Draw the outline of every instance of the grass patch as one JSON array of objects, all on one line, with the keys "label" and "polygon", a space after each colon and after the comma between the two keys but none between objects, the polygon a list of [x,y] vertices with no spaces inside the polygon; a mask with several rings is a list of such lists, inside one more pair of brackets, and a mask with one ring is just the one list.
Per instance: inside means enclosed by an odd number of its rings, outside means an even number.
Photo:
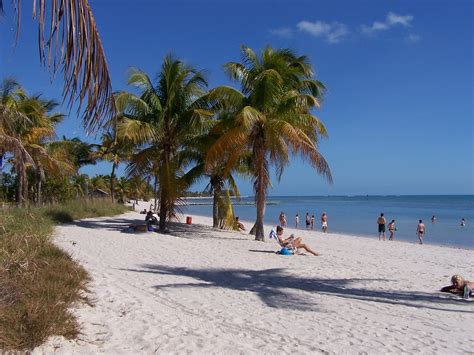
[{"label": "grass patch", "polygon": [[86,271],[70,257],[70,255],[52,243],[51,238],[55,224],[70,222],[74,220],[89,217],[119,214],[129,210],[124,206],[102,201],[93,202],[71,202],[63,205],[34,209],[21,209],[13,208],[0,210],[0,350],[28,350],[40,345],[51,335],[58,335],[73,339],[79,332],[78,324],[69,310],[73,303],[83,300],[89,278]]}]

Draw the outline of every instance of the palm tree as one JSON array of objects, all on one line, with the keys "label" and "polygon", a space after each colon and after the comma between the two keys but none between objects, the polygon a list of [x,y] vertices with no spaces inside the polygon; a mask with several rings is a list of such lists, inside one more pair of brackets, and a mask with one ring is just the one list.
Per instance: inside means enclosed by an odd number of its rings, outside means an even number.
[{"label": "palm tree", "polygon": [[4,79],[0,88],[0,155],[3,157],[8,151],[13,155],[14,163],[14,169],[16,173],[16,184],[15,199],[17,204],[21,206],[27,204],[26,173],[26,165],[34,163],[21,138],[21,133],[31,125],[31,121],[26,116],[18,107],[18,101],[25,96],[24,92],[18,83],[12,79]]},{"label": "palm tree", "polygon": [[124,203],[128,200],[127,199],[130,195],[130,182],[124,177],[122,177],[117,180],[116,187],[116,191],[115,191],[118,197],[119,202]]},{"label": "palm tree", "polygon": [[[59,71],[63,71],[64,87],[63,92],[64,98],[69,104],[71,108],[78,98],[78,111],[84,107],[83,118],[85,125],[92,129],[97,127],[114,113],[115,107],[112,98],[112,86],[107,63],[97,27],[88,0],[35,0],[33,4],[33,16],[38,22],[38,37],[41,63],[49,69],[53,77]],[[17,39],[20,29],[21,0],[11,0],[17,14]],[[3,0],[0,0],[0,20],[4,12]]]},{"label": "palm tree", "polygon": [[112,202],[115,202],[115,190],[116,170],[120,163],[128,158],[132,153],[135,147],[132,141],[125,136],[122,129],[119,133],[118,129],[125,118],[133,118],[133,114],[135,105],[140,104],[141,100],[134,101],[134,97],[125,92],[119,92],[114,94],[114,98],[116,110],[115,115],[106,123],[107,131],[103,134],[101,147],[99,151],[99,154],[102,159],[112,162],[112,169],[110,177],[110,189]]},{"label": "palm tree", "polygon": [[76,191],[76,198],[84,198],[84,197],[88,196],[89,192],[88,190],[89,186],[89,178],[87,174],[77,174],[73,176],[71,181],[73,189]]},{"label": "palm tree", "polygon": [[206,165],[211,166],[221,159],[224,154],[228,154],[229,158],[226,165],[226,171],[230,170],[244,153],[251,152],[254,170],[253,182],[257,209],[256,223],[253,229],[257,240],[264,240],[264,227],[265,200],[270,181],[269,167],[274,165],[279,179],[293,154],[298,154],[309,161],[312,166],[331,183],[332,178],[329,166],[319,151],[318,146],[319,138],[328,136],[322,121],[312,114],[312,109],[318,108],[325,88],[323,84],[313,78],[313,69],[306,56],[296,56],[291,50],[266,47],[260,57],[249,48],[242,45],[243,63],[233,62],[226,63],[224,68],[231,78],[241,85],[240,91],[224,85],[210,91],[205,98],[210,106],[227,113],[228,118],[217,124],[225,128],[225,132],[209,149],[206,159]]},{"label": "palm tree", "polygon": [[179,159],[180,151],[185,147],[188,140],[204,131],[212,114],[206,110],[193,107],[194,100],[203,94],[208,82],[202,73],[169,55],[164,58],[156,83],[153,83],[146,73],[135,68],[131,71],[128,82],[141,91],[140,98],[130,94],[129,99],[135,103],[131,113],[132,118],[124,118],[119,128],[125,138],[143,145],[143,149],[132,158],[132,162],[128,169],[129,174],[135,171],[139,173],[149,172],[152,166],[158,170],[151,173],[159,183],[159,210],[160,220],[159,227],[160,231],[165,231],[169,219],[175,216],[178,201],[186,186],[183,179],[184,172]]},{"label": "palm tree", "polygon": [[231,200],[227,195],[231,194],[240,200],[240,194],[232,172],[235,172],[242,175],[248,175],[251,168],[248,160],[244,158],[240,159],[232,171],[226,171],[225,166],[229,155],[221,156],[220,160],[205,168],[205,162],[206,154],[209,149],[217,140],[221,136],[223,132],[211,128],[208,132],[193,139],[188,146],[182,153],[182,158],[189,162],[186,164],[194,163],[194,167],[186,173],[185,178],[187,181],[187,186],[190,186],[198,180],[205,176],[210,180],[206,187],[205,191],[212,194],[213,198],[213,228],[223,228],[224,224],[228,226],[233,224],[233,220],[224,222],[226,210],[232,210]]},{"label": "palm tree", "polygon": [[22,141],[34,162],[33,168],[35,179],[35,196],[34,200],[37,205],[42,205],[42,186],[45,181],[45,173],[55,177],[62,177],[73,173],[75,169],[72,163],[68,160],[67,151],[60,148],[57,143],[51,144],[50,139],[55,138],[55,126],[62,121],[64,116],[60,114],[51,114],[51,111],[59,105],[51,100],[44,100],[37,96],[23,96],[18,102],[18,110],[22,112],[30,119],[31,125],[28,125],[23,131],[19,131]]}]

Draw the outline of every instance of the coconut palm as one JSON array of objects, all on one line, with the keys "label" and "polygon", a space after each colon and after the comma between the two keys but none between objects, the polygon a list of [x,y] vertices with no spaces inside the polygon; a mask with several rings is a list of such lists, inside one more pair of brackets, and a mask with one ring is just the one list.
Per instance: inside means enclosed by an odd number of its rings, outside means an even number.
[{"label": "coconut palm", "polygon": [[[49,68],[53,77],[59,71],[63,71],[64,87],[64,99],[69,102],[71,108],[78,98],[79,109],[84,106],[83,122],[90,128],[95,128],[114,113],[114,103],[112,99],[112,87],[107,62],[94,17],[91,10],[88,0],[37,0],[32,2],[33,8],[33,16],[38,22],[38,33],[40,56],[40,60],[43,65]],[[17,14],[17,37],[19,36],[22,0],[11,0]],[[0,21],[4,11],[4,3],[0,0]]]},{"label": "coconut palm", "polygon": [[71,167],[66,158],[61,152],[48,149],[48,139],[55,137],[55,125],[61,121],[64,116],[50,113],[57,105],[54,101],[41,99],[40,96],[28,96],[17,82],[7,78],[3,83],[1,90],[1,106],[4,113],[1,122],[1,140],[4,144],[2,150],[9,151],[13,155],[14,167],[16,173],[17,185],[16,200],[19,205],[25,205],[28,201],[28,181],[26,177],[27,169],[32,169],[34,173],[35,189],[35,202],[41,205],[41,189],[45,179],[45,172],[58,176],[71,171]]},{"label": "coconut palm", "polygon": [[16,173],[16,183],[15,200],[18,205],[24,205],[27,201],[27,192],[26,165],[34,163],[21,138],[21,133],[31,125],[31,121],[26,116],[18,107],[18,101],[25,96],[24,91],[17,82],[12,79],[4,79],[0,88],[0,155],[2,159],[5,154],[9,152],[13,155],[14,165],[14,169]]},{"label": "coconut palm", "polygon": [[55,138],[55,126],[63,119],[63,115],[59,114],[51,114],[51,111],[59,105],[51,100],[44,100],[37,96],[24,96],[18,102],[18,110],[23,113],[29,118],[31,125],[27,126],[24,130],[19,132],[22,141],[34,162],[34,166],[31,167],[34,172],[35,180],[35,196],[34,200],[37,205],[42,205],[42,186],[46,179],[45,174],[56,177],[63,177],[76,171],[73,164],[68,160],[67,151],[56,144],[51,145],[50,139]]},{"label": "coconut palm", "polygon": [[325,88],[323,84],[313,78],[313,69],[306,56],[296,56],[291,50],[266,47],[259,57],[251,48],[242,46],[243,62],[229,62],[223,67],[229,76],[240,84],[240,90],[225,86],[218,87],[210,91],[202,100],[207,100],[209,106],[227,113],[229,117],[216,125],[216,129],[224,129],[225,133],[209,149],[206,159],[206,166],[211,166],[221,159],[224,154],[228,154],[229,158],[226,164],[226,171],[230,170],[244,153],[251,152],[254,171],[253,181],[257,210],[256,222],[253,229],[257,240],[264,240],[264,218],[266,194],[270,184],[270,167],[274,165],[279,179],[289,161],[290,155],[298,154],[310,162],[313,167],[328,180],[332,181],[330,169],[326,161],[320,153],[318,147],[319,138],[328,136],[323,123],[312,112],[313,108],[318,108]]},{"label": "coconut palm", "polygon": [[118,201],[122,203],[125,203],[130,195],[130,182],[124,177],[122,177],[117,180],[115,193],[118,197]]},{"label": "coconut palm", "polygon": [[[184,172],[179,156],[181,151],[186,145],[188,140],[204,131],[212,114],[206,110],[193,107],[194,100],[203,94],[207,83],[203,73],[168,55],[164,59],[155,84],[144,71],[136,69],[131,70],[128,83],[141,91],[139,97],[130,94],[129,99],[136,103],[132,107],[130,118],[124,118],[119,128],[119,132],[125,138],[142,145],[142,149],[132,158],[132,162],[127,171],[131,174],[149,172],[159,180],[159,211],[160,219],[159,228],[161,232],[165,230],[169,219],[175,216],[178,201],[187,186],[183,178]],[[154,167],[157,171],[150,171]]]},{"label": "coconut palm", "polygon": [[106,124],[107,131],[103,134],[101,147],[98,153],[101,159],[112,162],[112,169],[110,177],[110,189],[112,202],[115,202],[115,190],[116,170],[120,163],[127,160],[132,153],[135,146],[132,140],[128,139],[123,128],[119,133],[118,127],[122,125],[125,118],[134,118],[133,113],[135,112],[137,105],[141,105],[142,112],[146,112],[146,107],[141,100],[134,100],[135,97],[125,92],[118,92],[114,94],[114,98],[116,110],[115,114]]},{"label": "coconut palm", "polygon": [[225,167],[228,155],[221,156],[221,159],[206,167],[205,162],[206,154],[209,149],[223,133],[211,128],[210,131],[193,139],[188,146],[182,153],[182,158],[187,160],[189,164],[194,162],[194,167],[186,173],[187,185],[190,186],[198,180],[205,177],[210,181],[205,188],[206,192],[212,194],[213,198],[213,228],[234,227],[234,222],[233,213],[226,213],[233,210],[229,195],[231,194],[240,200],[240,195],[233,173],[248,176],[251,166],[247,157],[242,157],[234,167],[233,171],[226,171]]}]

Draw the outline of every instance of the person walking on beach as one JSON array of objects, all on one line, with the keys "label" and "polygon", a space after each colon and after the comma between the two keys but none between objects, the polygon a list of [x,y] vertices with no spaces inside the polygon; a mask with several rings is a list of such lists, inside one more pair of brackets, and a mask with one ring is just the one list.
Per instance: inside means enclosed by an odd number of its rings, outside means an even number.
[{"label": "person walking on beach", "polygon": [[388,229],[390,233],[389,240],[392,241],[394,240],[394,236],[395,226],[395,220],[392,220],[388,225]]},{"label": "person walking on beach", "polygon": [[425,230],[426,228],[421,219],[420,219],[418,224],[417,227],[417,235],[419,240],[419,244],[423,244],[423,238],[425,234]]},{"label": "person walking on beach", "polygon": [[383,236],[383,240],[385,241],[386,239],[385,235],[386,227],[386,221],[384,217],[384,213],[381,213],[377,220],[379,237],[379,241],[381,240],[381,236]]},{"label": "person walking on beach", "polygon": [[311,220],[310,217],[309,212],[307,212],[305,218],[306,229],[309,229],[311,224]]},{"label": "person walking on beach", "polygon": [[295,219],[295,228],[298,228],[299,222],[299,216],[300,215],[296,214]]},{"label": "person walking on beach", "polygon": [[284,227],[285,218],[284,216],[284,212],[282,211],[279,216],[279,222],[281,227]]},{"label": "person walking on beach", "polygon": [[315,229],[314,228],[315,217],[314,214],[311,216],[311,230]]},{"label": "person walking on beach", "polygon": [[324,211],[321,216],[321,222],[322,230],[325,234],[327,232],[328,228],[328,217],[326,213]]}]

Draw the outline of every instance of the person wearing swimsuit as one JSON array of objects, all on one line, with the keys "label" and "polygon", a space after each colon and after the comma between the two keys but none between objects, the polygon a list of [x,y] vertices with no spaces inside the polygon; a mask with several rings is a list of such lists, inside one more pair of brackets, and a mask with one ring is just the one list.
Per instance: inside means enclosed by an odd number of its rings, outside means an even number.
[{"label": "person wearing swimsuit", "polygon": [[417,235],[419,240],[419,244],[423,244],[423,239],[425,232],[426,227],[425,226],[422,221],[423,220],[419,220],[419,223],[417,227]]},{"label": "person wearing swimsuit", "polygon": [[323,214],[321,216],[321,222],[322,230],[325,234],[327,232],[328,228],[328,217],[326,213],[324,211]]},{"label": "person wearing swimsuit", "polygon": [[395,220],[392,220],[388,225],[388,229],[390,233],[389,240],[392,241],[394,240],[394,236],[395,226]]}]

